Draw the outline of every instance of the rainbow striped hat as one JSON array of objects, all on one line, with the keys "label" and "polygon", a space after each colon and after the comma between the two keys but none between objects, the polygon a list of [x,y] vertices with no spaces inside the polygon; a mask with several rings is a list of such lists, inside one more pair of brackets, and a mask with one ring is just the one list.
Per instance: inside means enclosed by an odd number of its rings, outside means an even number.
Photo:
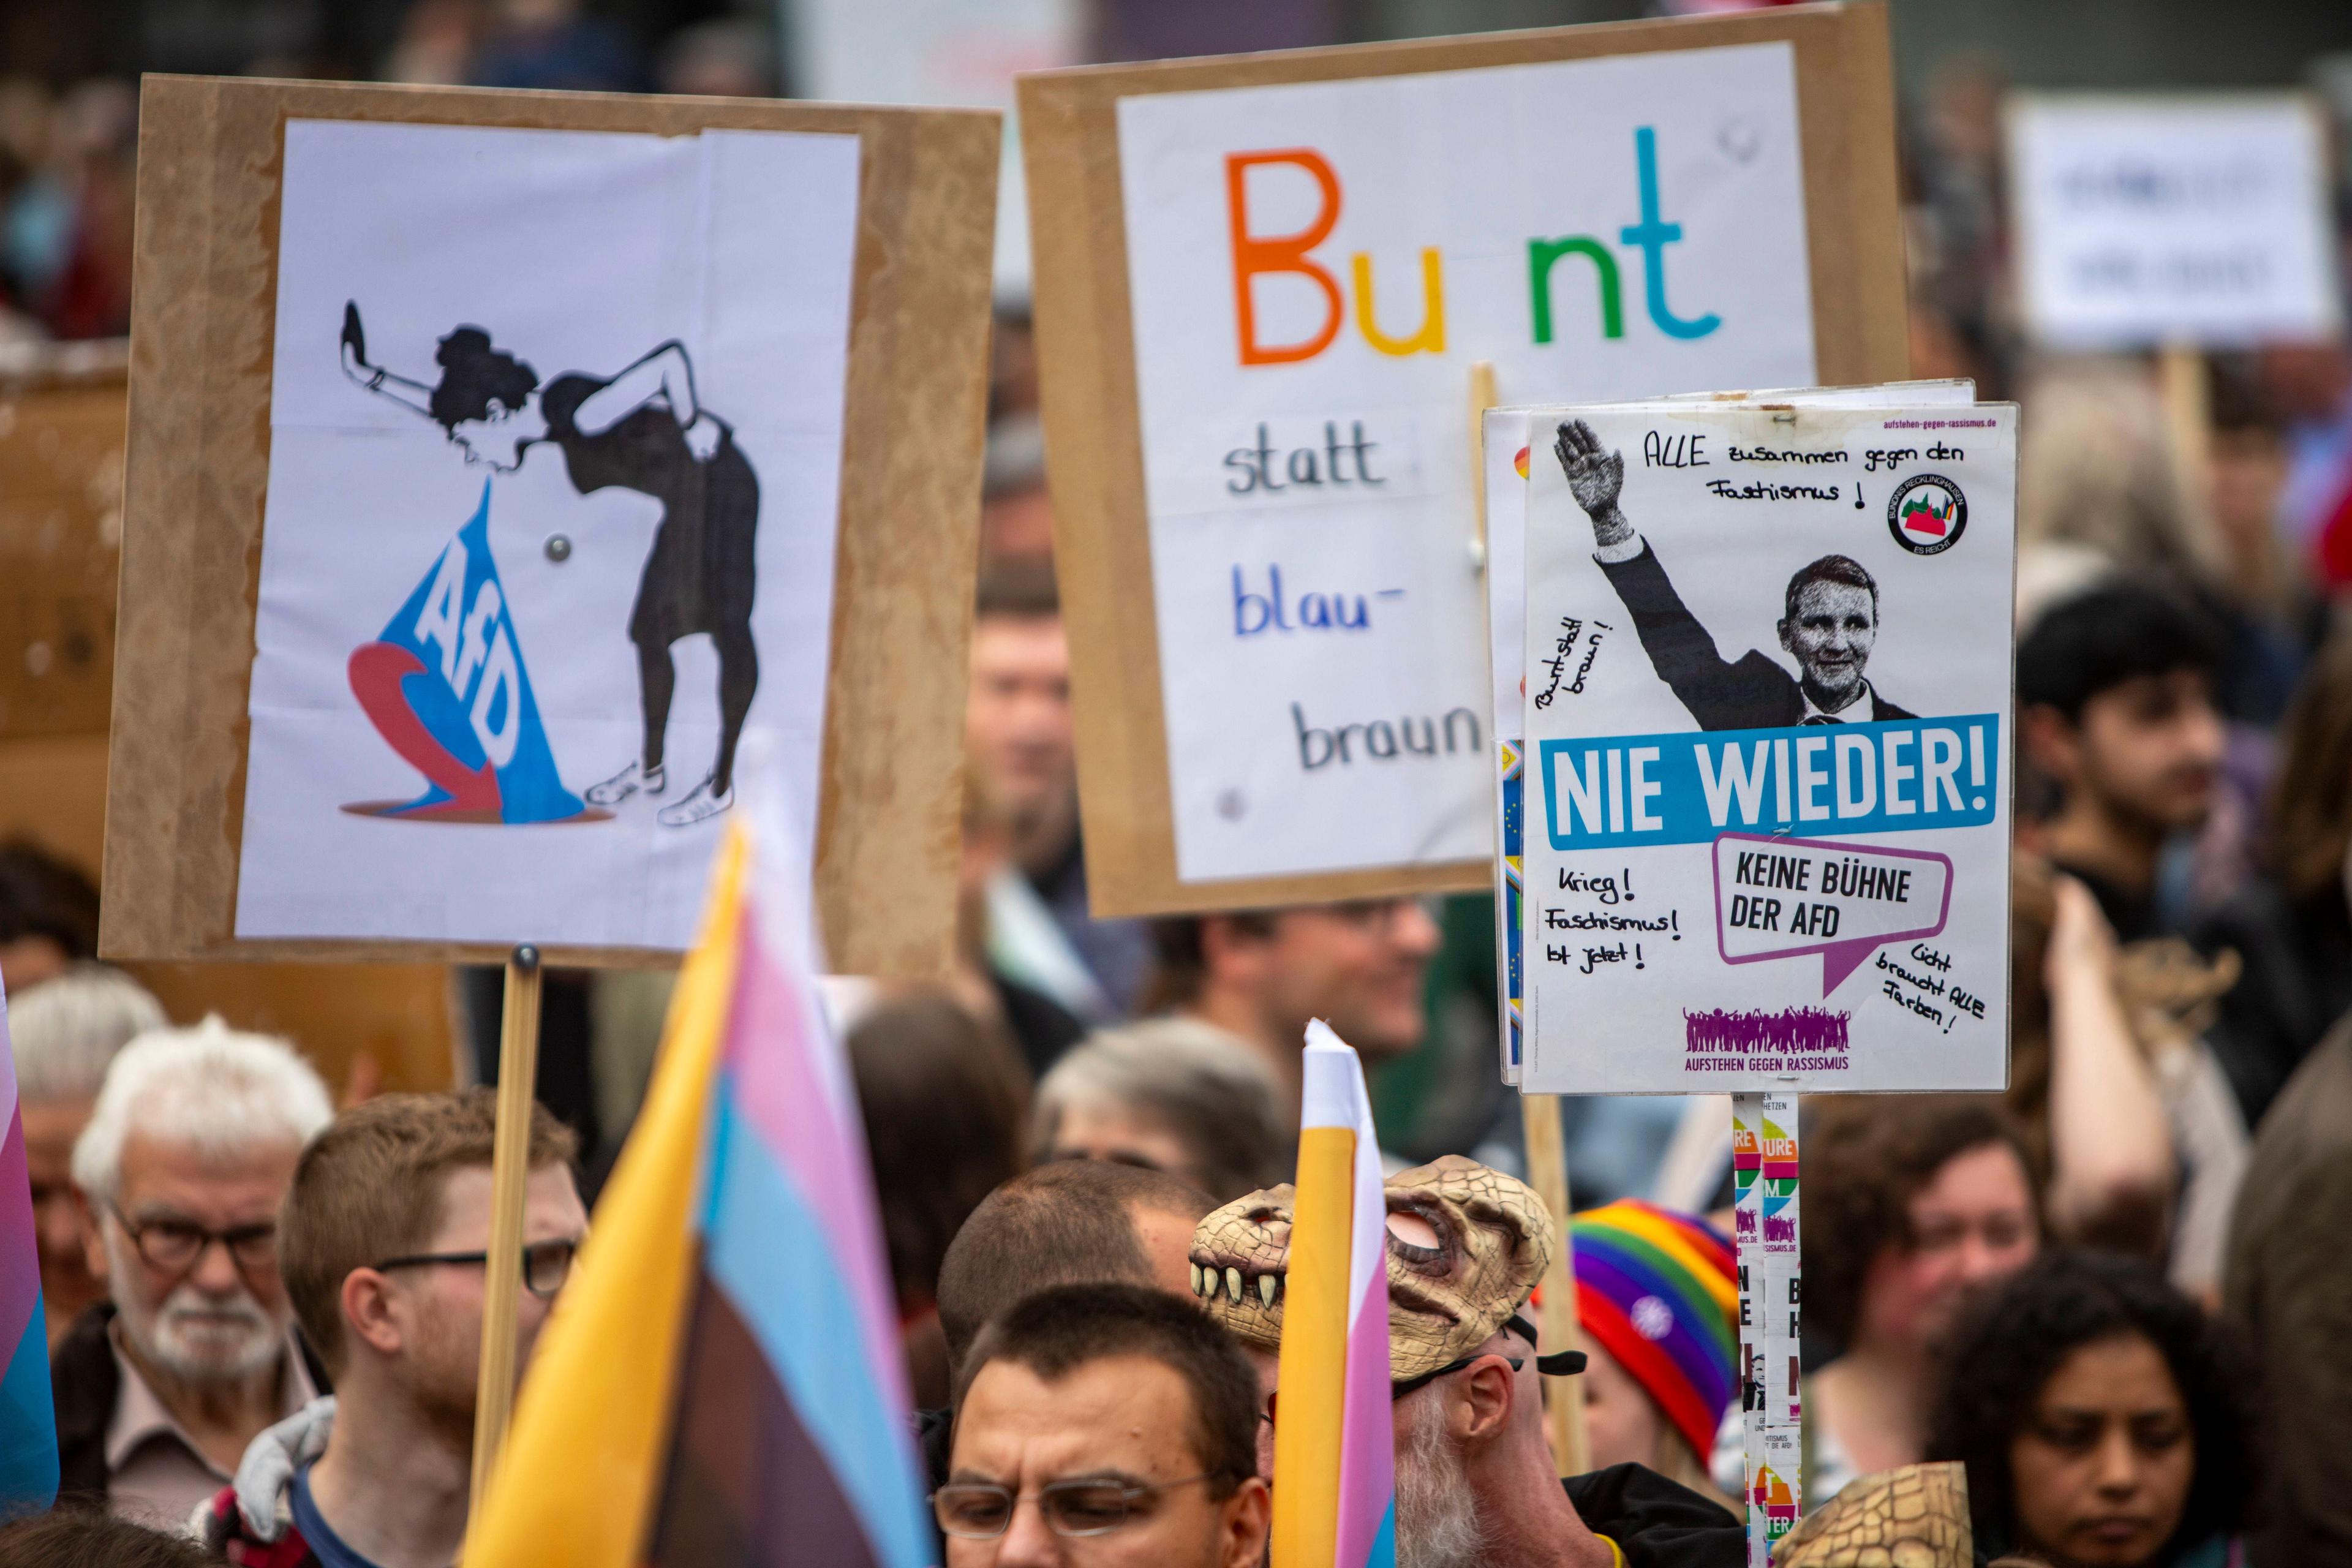
[{"label": "rainbow striped hat", "polygon": [[1571,1231],[1579,1315],[1584,1332],[1637,1381],[1704,1461],[1712,1449],[1718,1426],[1737,1394],[1737,1275],[1729,1243],[1701,1220],[1628,1198],[1573,1217]]}]

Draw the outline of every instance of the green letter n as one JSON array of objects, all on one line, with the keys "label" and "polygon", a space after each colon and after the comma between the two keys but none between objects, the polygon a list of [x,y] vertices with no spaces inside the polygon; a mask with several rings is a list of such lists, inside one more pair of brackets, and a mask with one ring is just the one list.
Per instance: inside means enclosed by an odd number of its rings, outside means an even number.
[{"label": "green letter n", "polygon": [[1530,286],[1535,343],[1550,343],[1553,334],[1549,274],[1556,260],[1570,253],[1589,257],[1596,266],[1603,334],[1606,339],[1622,339],[1623,332],[1619,271],[1612,255],[1597,240],[1589,237],[1576,237],[1559,240],[1531,239],[1528,243]]}]

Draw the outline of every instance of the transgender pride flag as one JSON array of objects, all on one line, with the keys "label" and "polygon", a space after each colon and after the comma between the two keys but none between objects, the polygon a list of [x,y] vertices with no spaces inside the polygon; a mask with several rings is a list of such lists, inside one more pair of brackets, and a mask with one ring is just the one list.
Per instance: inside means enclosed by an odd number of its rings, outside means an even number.
[{"label": "transgender pride flag", "polygon": [[5,997],[0,997],[0,1095],[5,1097],[7,1135],[0,1149],[0,1344],[6,1352],[5,1373],[0,1373],[0,1520],[47,1508],[54,1500],[59,1480],[44,1312],[20,1107],[6,1026]]},{"label": "transgender pride flag", "polygon": [[680,977],[647,1104],[607,1188],[576,1271],[540,1342],[489,1489],[462,1556],[468,1566],[562,1563],[572,1568],[783,1563],[831,1568],[920,1568],[931,1560],[901,1356],[867,1154],[844,1052],[825,1024],[815,988],[805,863],[776,811],[756,809],[747,834],[740,812],[721,857],[702,934]]},{"label": "transgender pride flag", "polygon": [[1307,1027],[1301,1132],[1280,1346],[1272,1545],[1272,1568],[1394,1568],[1393,1461],[1386,1259],[1387,1222],[1381,1168],[1363,1078],[1357,1054],[1318,1019]]}]

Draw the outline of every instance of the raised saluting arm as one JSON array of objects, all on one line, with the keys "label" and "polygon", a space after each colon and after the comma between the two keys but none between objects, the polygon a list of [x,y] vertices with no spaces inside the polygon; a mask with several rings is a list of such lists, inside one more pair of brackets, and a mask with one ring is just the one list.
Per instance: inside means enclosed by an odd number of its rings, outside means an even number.
[{"label": "raised saluting arm", "polygon": [[1623,460],[1621,453],[1603,450],[1595,432],[1582,420],[1562,422],[1558,427],[1554,451],[1569,481],[1574,498],[1591,520],[1594,531],[1597,559],[1608,563],[1627,561],[1641,552],[1641,538],[1618,507],[1623,480]]},{"label": "raised saluting arm", "polygon": [[347,301],[341,330],[341,360],[345,374],[368,391],[378,394],[420,415],[431,416],[431,389],[424,384],[398,375],[368,362],[361,317],[354,301]]}]

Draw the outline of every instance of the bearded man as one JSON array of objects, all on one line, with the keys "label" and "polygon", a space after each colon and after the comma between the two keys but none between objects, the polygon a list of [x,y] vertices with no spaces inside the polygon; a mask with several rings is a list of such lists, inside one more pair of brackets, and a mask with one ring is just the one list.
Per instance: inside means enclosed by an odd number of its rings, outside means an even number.
[{"label": "bearded man", "polygon": [[72,1156],[71,1173],[83,1206],[88,1268],[108,1294],[68,1329],[51,1360],[62,1494],[141,1522],[175,1528],[231,1474],[252,1437],[314,1396],[319,1374],[296,1349],[277,1258],[278,1211],[303,1145],[333,1115],[319,1076],[282,1041],[230,1031],[215,1017],[194,1028],[150,1032],[114,1058]]},{"label": "bearded man", "polygon": [[[1540,1378],[1580,1371],[1584,1358],[1572,1352],[1539,1355],[1528,1302],[1559,1238],[1542,1200],[1517,1179],[1455,1155],[1394,1175],[1386,1184],[1397,1568],[1744,1568],[1745,1530],[1717,1505],[1638,1465],[1626,1464],[1561,1480],[1555,1468],[1544,1426]],[[1197,1228],[1192,1257],[1196,1291],[1250,1352],[1272,1419],[1279,1420],[1278,1348],[1286,1283],[1293,1190],[1286,1184],[1247,1196],[1212,1214]],[[1270,1468],[1272,1439],[1261,1422],[1261,1470]]]}]

